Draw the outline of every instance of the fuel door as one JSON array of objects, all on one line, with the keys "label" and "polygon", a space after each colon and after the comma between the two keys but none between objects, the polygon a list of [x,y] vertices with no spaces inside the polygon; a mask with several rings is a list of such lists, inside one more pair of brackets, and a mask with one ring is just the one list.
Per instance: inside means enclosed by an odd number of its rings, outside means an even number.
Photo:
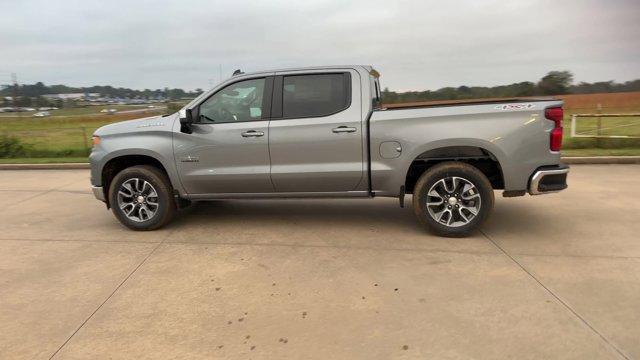
[{"label": "fuel door", "polygon": [[400,143],[396,141],[388,141],[380,144],[379,152],[381,157],[387,159],[397,158],[401,155],[402,151],[402,147]]}]

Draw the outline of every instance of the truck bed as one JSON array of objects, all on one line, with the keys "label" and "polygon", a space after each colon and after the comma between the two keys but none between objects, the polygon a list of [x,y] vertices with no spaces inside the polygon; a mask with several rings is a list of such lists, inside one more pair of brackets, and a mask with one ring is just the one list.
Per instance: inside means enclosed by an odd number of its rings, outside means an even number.
[{"label": "truck bed", "polygon": [[[430,151],[441,148],[454,147],[472,147],[479,148],[499,163],[503,174],[505,190],[525,190],[531,175],[539,166],[556,165],[560,162],[560,154],[549,150],[550,133],[555,123],[545,118],[545,109],[553,106],[557,107],[562,106],[562,101],[548,98],[510,98],[508,99],[480,99],[456,101],[400,104],[373,112],[369,120],[372,184],[374,190],[393,189],[392,183],[397,189],[403,183],[407,172],[414,160],[431,156]],[[399,148],[400,155],[396,155],[392,152],[383,154],[380,150],[385,145],[392,150]]]}]

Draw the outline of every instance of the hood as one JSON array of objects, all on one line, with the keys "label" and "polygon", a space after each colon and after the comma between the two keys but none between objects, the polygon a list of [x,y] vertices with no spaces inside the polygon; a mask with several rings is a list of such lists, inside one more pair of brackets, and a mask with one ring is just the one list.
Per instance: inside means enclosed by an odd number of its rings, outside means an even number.
[{"label": "hood", "polygon": [[119,122],[106,125],[97,129],[94,133],[94,135],[101,136],[105,136],[117,134],[142,132],[149,131],[171,131],[174,121],[178,118],[178,113],[165,116],[156,116]]}]

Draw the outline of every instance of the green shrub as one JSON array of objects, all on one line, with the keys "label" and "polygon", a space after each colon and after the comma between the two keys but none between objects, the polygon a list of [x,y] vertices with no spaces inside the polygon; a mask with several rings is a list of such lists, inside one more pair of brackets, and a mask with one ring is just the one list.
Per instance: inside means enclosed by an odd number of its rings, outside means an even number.
[{"label": "green shrub", "polygon": [[90,150],[83,148],[73,148],[69,148],[52,150],[54,149],[31,149],[26,153],[26,157],[37,158],[43,158],[66,157],[84,157],[89,156]]},{"label": "green shrub", "polygon": [[22,157],[29,152],[29,146],[21,142],[17,137],[11,136],[5,134],[5,135],[0,136],[0,157],[5,158],[9,158]]},{"label": "green shrub", "polygon": [[594,138],[575,138],[567,137],[563,139],[563,149],[577,149],[600,148],[606,149],[629,148],[636,148],[640,147],[640,139],[634,138],[602,138],[598,139]]}]

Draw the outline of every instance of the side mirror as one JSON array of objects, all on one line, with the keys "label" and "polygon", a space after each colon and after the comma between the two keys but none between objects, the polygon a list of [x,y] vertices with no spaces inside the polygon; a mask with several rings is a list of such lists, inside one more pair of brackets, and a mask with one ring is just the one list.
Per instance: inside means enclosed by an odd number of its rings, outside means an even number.
[{"label": "side mirror", "polygon": [[179,112],[181,128],[181,132],[189,134],[193,133],[192,132],[193,117],[191,109],[183,109],[179,111]]}]

